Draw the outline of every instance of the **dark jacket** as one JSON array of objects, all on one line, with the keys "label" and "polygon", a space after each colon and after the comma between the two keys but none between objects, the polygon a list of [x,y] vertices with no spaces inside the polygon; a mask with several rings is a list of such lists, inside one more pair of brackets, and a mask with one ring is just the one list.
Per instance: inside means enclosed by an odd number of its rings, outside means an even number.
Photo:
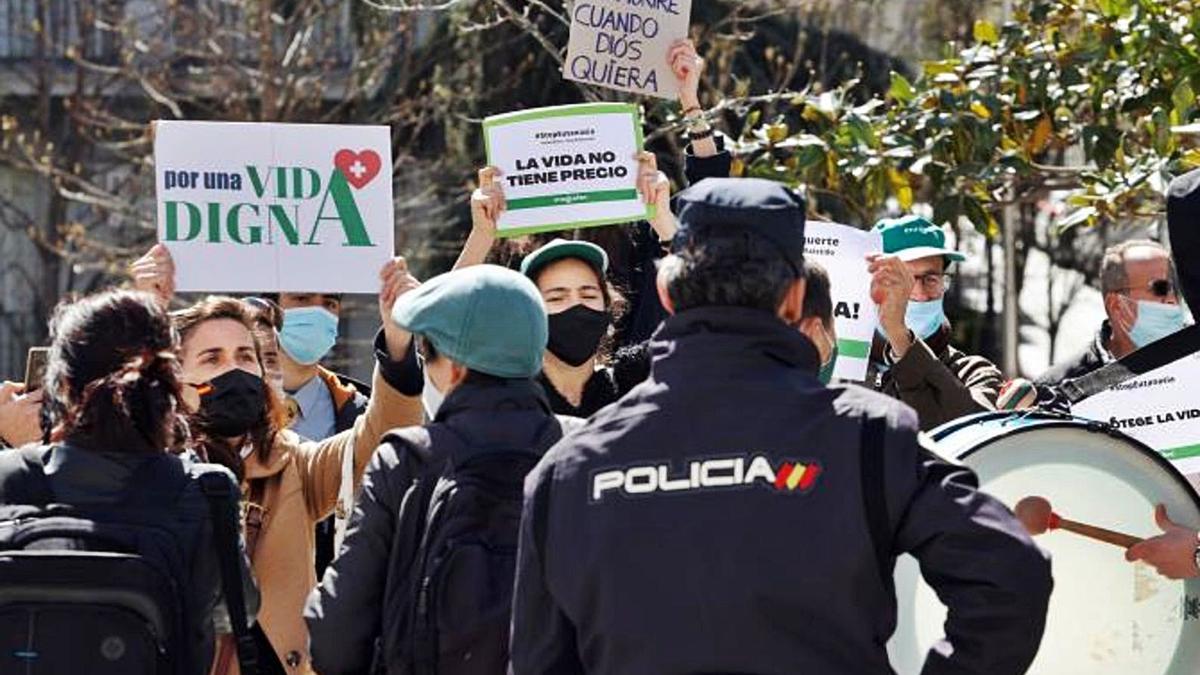
[{"label": "dark jacket", "polygon": [[1071,358],[1054,366],[1033,381],[1035,385],[1046,386],[1054,386],[1061,385],[1064,380],[1079,378],[1096,370],[1114,360],[1107,347],[1112,335],[1111,325],[1106,318],[1093,340],[1085,349]]},{"label": "dark jacket", "polygon": [[879,337],[875,340],[867,381],[874,384],[876,389],[911,406],[917,413],[921,430],[926,431],[965,415],[994,410],[999,391],[1004,382],[1004,376],[998,368],[984,357],[965,354],[949,344],[949,325],[943,324],[942,328],[927,340],[913,336],[913,344],[899,361],[892,360],[886,341]]},{"label": "dark jacket", "polygon": [[[335,435],[353,427],[356,419],[366,411],[371,391],[369,386],[356,380],[320,367],[317,376],[321,378],[329,391],[334,403],[335,413]],[[317,524],[315,532],[315,568],[319,580],[335,555],[334,547],[336,526],[335,517],[330,516]]]},{"label": "dark jacket", "polygon": [[583,418],[589,417],[608,405],[612,404],[649,376],[651,364],[649,342],[620,349],[613,357],[609,365],[597,369],[585,384],[579,405],[575,406],[562,395],[543,372],[538,379],[546,393],[551,409],[555,414]]},{"label": "dark jacket", "polygon": [[973,472],[939,460],[919,443],[913,410],[894,400],[857,386],[825,388],[816,378],[819,356],[809,340],[766,312],[724,307],[689,310],[669,319],[655,338],[653,376],[554,446],[527,479],[513,618],[512,671],[518,675],[589,673],[595,675],[664,675],[690,673],[891,673],[884,646],[896,625],[896,601],[875,556],[863,506],[857,446],[864,415],[886,421],[883,456],[891,559],[908,551],[918,558],[927,579],[951,609],[946,629],[956,649],[931,654],[925,673],[1022,674],[1038,650],[1051,583],[1049,563],[1003,504],[977,491]]},{"label": "dark jacket", "polygon": [[[208,502],[201,490],[199,482],[193,479],[186,484],[176,506],[177,534],[185,550],[192,553],[191,578],[175,580],[185,584],[188,595],[183,605],[190,614],[186,624],[196,630],[191,653],[198,655],[193,672],[201,675],[207,672],[213,657],[216,633],[231,631],[222,591],[219,563]],[[119,504],[129,488],[131,479],[144,462],[180,462],[187,473],[197,476],[199,471],[226,473],[233,489],[233,475],[220,466],[196,463],[190,455],[180,457],[164,453],[152,455],[95,451],[63,445],[48,446],[43,456],[46,476],[56,502],[74,506]],[[0,454],[0,504],[20,503],[9,496],[28,492],[18,481],[26,480],[19,454],[15,451]],[[244,553],[241,557],[243,589],[248,619],[253,621],[258,610],[260,597]]]},{"label": "dark jacket", "polygon": [[[618,347],[624,348],[636,346],[649,339],[667,315],[659,299],[656,286],[657,262],[666,254],[666,247],[649,223],[642,222],[635,225],[631,233],[632,249],[628,257],[632,262],[628,270],[611,269],[610,274],[617,285],[627,297],[629,308],[616,327]],[[718,154],[704,158],[696,157],[690,145],[685,149],[685,175],[688,185],[710,177],[729,177],[732,160],[731,154],[724,149],[724,139],[718,135],[716,139]]]},{"label": "dark jacket", "polygon": [[[373,660],[375,640],[380,638],[384,655],[396,654],[404,618],[394,610],[406,606],[402,594],[406,571],[419,547],[414,533],[398,532],[396,515],[413,480],[412,467],[445,465],[447,448],[434,446],[427,462],[414,461],[409,448],[386,442],[378,448],[365,476],[340,556],[334,561],[320,586],[311,594],[304,614],[310,630],[314,668],[324,674],[365,672]],[[544,436],[548,422],[555,421],[539,385],[529,380],[492,380],[462,384],[451,392],[443,402],[433,425],[445,425],[471,451],[500,447],[530,449],[540,454],[556,440],[559,434]]]},{"label": "dark jacket", "polygon": [[1166,201],[1167,225],[1172,255],[1184,299],[1191,308],[1200,308],[1200,265],[1192,262],[1200,259],[1200,169],[1194,169],[1170,181]]}]

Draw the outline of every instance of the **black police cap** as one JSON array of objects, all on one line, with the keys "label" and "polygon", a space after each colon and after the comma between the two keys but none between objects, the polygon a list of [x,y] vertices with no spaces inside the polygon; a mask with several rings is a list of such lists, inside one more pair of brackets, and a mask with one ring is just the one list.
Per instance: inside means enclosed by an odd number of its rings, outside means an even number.
[{"label": "black police cap", "polygon": [[751,231],[774,244],[795,270],[800,268],[803,260],[805,219],[805,201],[799,194],[781,183],[758,178],[707,178],[679,193],[676,198],[679,227],[674,243],[676,247],[693,237],[699,229],[705,230],[704,236],[719,236],[723,231],[740,230]]}]

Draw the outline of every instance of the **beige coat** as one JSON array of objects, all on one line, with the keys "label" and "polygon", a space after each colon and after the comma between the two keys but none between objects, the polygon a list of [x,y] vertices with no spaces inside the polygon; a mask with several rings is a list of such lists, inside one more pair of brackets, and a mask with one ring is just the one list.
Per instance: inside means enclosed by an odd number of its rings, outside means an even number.
[{"label": "beige coat", "polygon": [[[307,647],[308,637],[303,611],[307,596],[316,585],[314,526],[334,511],[339,491],[342,452],[353,449],[355,484],[359,482],[382,435],[389,429],[422,423],[421,399],[403,396],[384,381],[377,368],[373,380],[373,393],[365,413],[359,417],[352,428],[319,442],[302,441],[293,431],[279,433],[269,464],[264,465],[256,453],[245,461],[246,480],[268,478],[262,498],[265,514],[251,566],[262,594],[258,621],[275,650],[278,659],[288,673],[313,673]],[[248,484],[242,483],[243,494],[247,494]],[[235,661],[231,673],[239,672]]]}]

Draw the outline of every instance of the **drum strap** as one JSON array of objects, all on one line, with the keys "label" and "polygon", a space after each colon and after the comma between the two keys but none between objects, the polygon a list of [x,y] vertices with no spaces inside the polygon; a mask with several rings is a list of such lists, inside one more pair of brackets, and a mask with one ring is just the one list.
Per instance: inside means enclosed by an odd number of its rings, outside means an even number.
[{"label": "drum strap", "polygon": [[860,450],[860,462],[861,480],[864,508],[880,575],[886,589],[891,593],[894,587],[890,520],[887,507],[884,456],[885,419],[864,416],[861,427]]},{"label": "drum strap", "polygon": [[1075,403],[1128,380],[1156,369],[1200,351],[1200,323],[1185,328],[1079,378],[1064,381],[1059,388],[1071,403]]}]

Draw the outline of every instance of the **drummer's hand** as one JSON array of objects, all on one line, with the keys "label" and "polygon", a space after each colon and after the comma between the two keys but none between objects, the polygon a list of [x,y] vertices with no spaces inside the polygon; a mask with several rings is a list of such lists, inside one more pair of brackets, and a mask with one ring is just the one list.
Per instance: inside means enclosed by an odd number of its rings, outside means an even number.
[{"label": "drummer's hand", "polygon": [[1127,549],[1125,558],[1129,561],[1142,561],[1154,567],[1159,574],[1171,579],[1182,579],[1200,576],[1195,560],[1195,552],[1200,541],[1196,530],[1176,524],[1168,518],[1165,506],[1160,504],[1156,507],[1154,515],[1156,523],[1165,533],[1145,540]]}]

